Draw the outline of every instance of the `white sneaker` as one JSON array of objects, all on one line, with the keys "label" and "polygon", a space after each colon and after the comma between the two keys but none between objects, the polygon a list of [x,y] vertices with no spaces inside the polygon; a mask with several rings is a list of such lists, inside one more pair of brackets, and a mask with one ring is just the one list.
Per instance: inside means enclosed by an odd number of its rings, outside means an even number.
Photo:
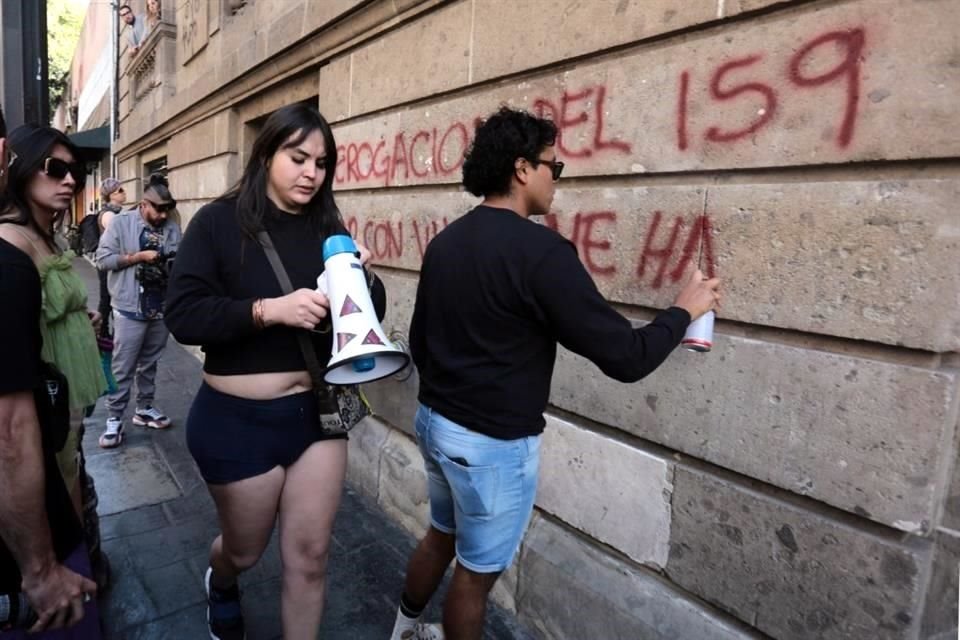
[{"label": "white sneaker", "polygon": [[159,410],[151,405],[146,405],[145,407],[136,409],[132,421],[135,425],[148,427],[155,429],[165,429],[171,426],[171,420]]},{"label": "white sneaker", "polygon": [[417,626],[419,618],[411,618],[404,615],[402,609],[398,608],[396,616],[395,623],[390,636],[390,640],[402,640],[403,634],[414,629]]},{"label": "white sneaker", "polygon": [[123,425],[122,420],[114,417],[109,417],[106,422],[104,432],[99,439],[99,446],[106,449],[115,448],[121,444],[123,436]]},{"label": "white sneaker", "polygon": [[406,631],[401,634],[401,640],[444,640],[445,637],[441,625],[437,623],[418,623],[414,629]]}]

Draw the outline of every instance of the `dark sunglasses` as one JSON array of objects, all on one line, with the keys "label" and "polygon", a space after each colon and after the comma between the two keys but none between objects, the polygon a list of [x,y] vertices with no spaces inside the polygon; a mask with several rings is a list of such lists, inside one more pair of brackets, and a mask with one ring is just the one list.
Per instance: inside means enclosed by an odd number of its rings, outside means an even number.
[{"label": "dark sunglasses", "polygon": [[61,180],[65,178],[68,173],[72,176],[77,185],[77,190],[81,189],[85,183],[86,177],[86,168],[82,162],[77,162],[69,163],[56,157],[49,157],[44,160],[43,170],[46,175],[57,180]]},{"label": "dark sunglasses", "polygon": [[171,211],[176,207],[176,203],[174,202],[163,204],[156,204],[151,202],[152,207],[159,213],[167,213]]},{"label": "dark sunglasses", "polygon": [[554,182],[558,181],[565,166],[563,162],[555,160],[547,160],[538,158],[530,161],[533,166],[536,167],[540,164],[545,164],[550,167],[552,178]]}]

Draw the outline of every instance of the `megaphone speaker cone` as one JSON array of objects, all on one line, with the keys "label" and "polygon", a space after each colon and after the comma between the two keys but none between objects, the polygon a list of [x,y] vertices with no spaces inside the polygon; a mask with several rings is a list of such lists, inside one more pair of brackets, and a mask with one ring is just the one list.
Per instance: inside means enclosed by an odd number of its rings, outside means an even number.
[{"label": "megaphone speaker cone", "polygon": [[336,385],[357,384],[374,381],[394,374],[409,365],[410,357],[387,339],[374,311],[363,270],[356,253],[356,247],[350,237],[341,235],[328,238],[324,245],[326,294],[330,302],[330,306],[333,326],[332,355],[324,375],[325,382]]}]

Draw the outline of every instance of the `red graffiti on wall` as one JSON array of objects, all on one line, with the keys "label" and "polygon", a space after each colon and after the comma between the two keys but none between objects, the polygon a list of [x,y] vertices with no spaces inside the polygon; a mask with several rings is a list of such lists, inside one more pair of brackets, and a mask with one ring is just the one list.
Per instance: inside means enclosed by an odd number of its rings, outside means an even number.
[{"label": "red graffiti on wall", "polygon": [[348,233],[370,251],[375,259],[382,260],[388,260],[402,257],[404,244],[403,221],[394,222],[389,220],[366,220],[361,227],[360,223],[356,217],[351,216],[344,221]]},{"label": "red graffiti on wall", "polygon": [[433,220],[427,221],[421,226],[416,219],[412,221],[419,254],[422,261],[428,243],[443,229],[448,225],[447,218],[443,217],[441,221]]},{"label": "red graffiti on wall", "polygon": [[[604,106],[606,98],[606,87],[597,85],[575,92],[564,91],[558,105],[545,98],[536,98],[533,103],[533,111],[540,117],[547,117],[554,121],[558,129],[557,147],[559,156],[573,158],[589,158],[595,153],[606,151],[613,151],[623,154],[629,154],[632,146],[622,140],[604,138],[605,115]],[[571,148],[574,134],[583,130],[587,133],[586,142],[577,148]],[[593,109],[577,104],[583,102],[588,102],[593,99]]]},{"label": "red graffiti on wall", "polygon": [[730,100],[744,93],[753,92],[761,94],[765,99],[765,106],[758,111],[760,115],[754,122],[738,130],[724,132],[715,126],[711,126],[706,133],[706,138],[711,141],[722,142],[737,140],[753,133],[770,121],[774,114],[777,104],[776,96],[772,88],[761,83],[755,82],[744,83],[727,89],[720,88],[724,77],[727,73],[736,69],[753,65],[761,59],[761,55],[752,55],[744,58],[728,62],[717,69],[710,83],[711,96],[718,101]]},{"label": "red graffiti on wall", "polygon": [[[697,216],[691,225],[689,216],[677,215],[665,224],[664,212],[655,210],[638,245],[636,268],[633,272],[638,281],[658,291],[666,284],[679,281],[697,261],[708,277],[715,277],[716,267],[712,239],[712,226],[708,215]],[[583,264],[593,277],[607,278],[632,271],[618,264],[610,238],[618,238],[618,213],[611,210],[578,212],[565,216],[552,213],[545,216],[543,223],[573,243]],[[348,232],[369,249],[377,262],[388,263],[403,258],[408,239],[406,234],[411,232],[421,261],[428,245],[448,224],[448,219],[411,218],[406,226],[403,221],[368,219],[361,223],[356,217],[350,217],[345,221]]]},{"label": "red graffiti on wall", "polygon": [[[852,140],[861,88],[860,83],[860,71],[865,43],[865,34],[862,28],[828,32],[809,42],[794,55],[789,64],[789,76],[792,82],[799,87],[810,88],[827,84],[844,76],[847,82],[845,110],[838,137],[838,144],[843,148],[847,147]],[[809,77],[803,74],[802,67],[805,60],[813,51],[829,43],[834,43],[839,47],[845,49],[845,57],[833,69],[818,76]]]},{"label": "red graffiti on wall", "polygon": [[[859,27],[825,33],[807,42],[791,56],[786,65],[786,78],[793,87],[803,90],[821,87],[842,78],[846,81],[846,92],[841,123],[836,139],[837,145],[843,149],[848,147],[853,138],[861,90],[861,67],[865,45],[865,30]],[[742,78],[747,69],[763,59],[763,54],[756,53],[726,62],[713,70],[709,83],[710,95],[715,102],[723,102],[736,99],[751,99],[759,102],[758,117],[751,122],[737,128],[723,129],[715,125],[708,127],[703,134],[705,140],[717,143],[733,142],[749,136],[771,123],[776,113],[783,90],[779,92],[768,83],[757,80],[736,83],[730,76]],[[688,69],[680,73],[677,109],[677,146],[682,152],[690,149],[691,137],[689,129],[689,98],[692,75]],[[833,68],[816,75],[807,75],[804,68],[816,50],[832,44],[841,54],[841,59]]]},{"label": "red graffiti on wall", "polygon": [[[397,182],[420,178],[449,176],[459,171],[471,139],[471,131],[480,121],[475,118],[470,126],[464,122],[457,121],[445,127],[397,132],[391,138],[338,145],[338,159],[335,176],[336,184],[378,183],[388,186]],[[562,157],[588,158],[601,153],[630,154],[631,145],[610,136],[605,130],[605,106],[607,98],[607,89],[600,85],[587,87],[575,92],[564,91],[558,100],[542,97],[533,100],[532,109],[541,116],[552,118],[558,127],[557,153]],[[577,136],[582,136],[584,141],[576,146]]]},{"label": "red graffiti on wall", "polygon": [[[666,236],[665,242],[658,238],[663,215],[662,211],[655,211],[647,230],[637,266],[636,274],[638,279],[643,280],[653,275],[650,285],[653,289],[661,289],[665,278],[675,283],[682,278],[692,262],[698,261],[697,266],[702,269],[709,278],[714,277],[716,269],[712,241],[712,229],[709,216],[705,214],[698,217],[688,232],[681,249],[678,243],[683,229],[686,224],[685,217],[680,215],[674,217],[672,226]],[[658,265],[653,269],[655,261]]]},{"label": "red graffiti on wall", "polygon": [[[678,282],[694,262],[699,261],[699,265],[709,277],[714,277],[716,270],[712,240],[712,228],[708,215],[698,216],[684,237],[682,232],[687,225],[688,217],[676,215],[664,239],[660,230],[664,214],[660,211],[655,211],[644,233],[642,246],[637,259],[636,277],[654,289],[660,289],[668,279],[672,284]],[[557,213],[545,216],[544,224],[564,236],[575,245],[582,262],[593,277],[608,277],[616,275],[619,271],[615,260],[611,255],[611,242],[602,237],[618,237],[616,228],[618,215],[615,211],[576,212],[565,225]]]},{"label": "red graffiti on wall", "polygon": [[[388,262],[403,257],[406,244],[404,221],[382,220],[368,219],[361,225],[356,217],[352,216],[346,219],[345,225],[348,232],[369,250],[375,260]],[[410,226],[405,227],[409,233],[411,228],[416,242],[419,256],[422,261],[428,243],[449,223],[444,216],[441,220],[427,220],[422,222],[414,218],[409,220]]]},{"label": "red graffiti on wall", "polygon": [[372,253],[375,258],[382,259],[391,259],[403,257],[403,221],[377,221],[369,220],[364,225],[362,233],[362,241]]},{"label": "red graffiti on wall", "polygon": [[412,176],[422,178],[431,174],[445,176],[460,170],[469,140],[466,124],[455,122],[444,130],[433,129],[416,131],[411,135],[403,131],[397,132],[389,145],[386,140],[338,145],[337,150],[338,156],[335,177],[337,183],[357,183],[375,180],[388,186],[400,178],[407,180]]},{"label": "red graffiti on wall", "polygon": [[610,241],[598,239],[593,233],[602,225],[616,225],[617,214],[612,211],[600,211],[598,212],[579,212],[574,215],[570,230],[561,230],[558,215],[552,213],[545,216],[544,224],[565,237],[575,245],[582,261],[593,276],[608,276],[616,273],[616,268],[614,264],[607,262],[601,265],[599,255],[607,253],[610,249]]}]

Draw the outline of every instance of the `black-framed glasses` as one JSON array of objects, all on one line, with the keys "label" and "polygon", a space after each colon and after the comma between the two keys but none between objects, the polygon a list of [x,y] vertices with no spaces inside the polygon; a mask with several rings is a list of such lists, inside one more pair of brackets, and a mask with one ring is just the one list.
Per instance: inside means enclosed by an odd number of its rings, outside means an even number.
[{"label": "black-framed glasses", "polygon": [[550,167],[552,178],[554,182],[558,181],[560,178],[565,165],[562,161],[541,159],[543,158],[538,158],[530,161],[534,168],[540,164],[545,164]]},{"label": "black-framed glasses", "polygon": [[157,204],[151,202],[151,204],[155,210],[159,213],[167,213],[173,210],[176,206],[176,202],[171,202],[163,204]]},{"label": "black-framed glasses", "polygon": [[75,162],[69,163],[61,159],[53,157],[49,157],[44,160],[43,170],[46,175],[57,180],[61,180],[65,178],[68,173],[72,176],[77,185],[77,191],[84,186],[86,178],[86,168],[82,162]]}]

